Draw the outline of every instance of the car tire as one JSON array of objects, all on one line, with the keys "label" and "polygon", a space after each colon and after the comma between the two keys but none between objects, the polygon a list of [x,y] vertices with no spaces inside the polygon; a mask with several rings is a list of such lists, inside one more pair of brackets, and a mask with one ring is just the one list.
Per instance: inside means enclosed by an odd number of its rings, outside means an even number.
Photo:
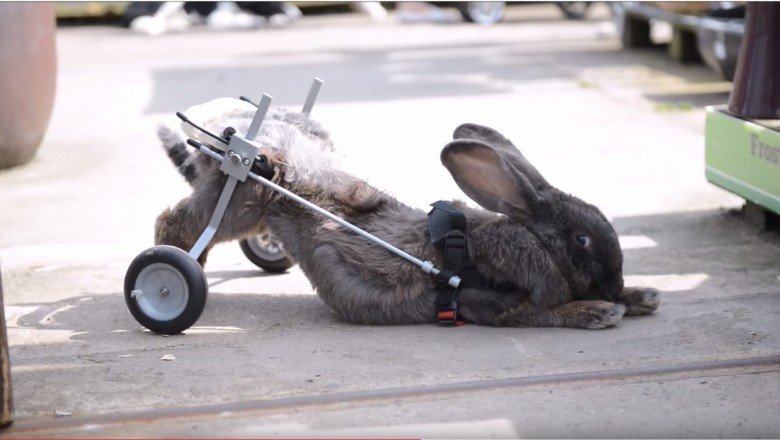
[{"label": "car tire", "polygon": [[467,22],[485,25],[491,25],[500,22],[504,19],[506,4],[505,2],[489,2],[466,2],[458,3],[457,7],[464,20]]}]

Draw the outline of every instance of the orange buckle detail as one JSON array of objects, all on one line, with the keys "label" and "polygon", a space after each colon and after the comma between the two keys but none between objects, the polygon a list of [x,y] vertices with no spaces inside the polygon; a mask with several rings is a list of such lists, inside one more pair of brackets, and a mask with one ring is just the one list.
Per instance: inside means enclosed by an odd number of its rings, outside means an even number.
[{"label": "orange buckle detail", "polygon": [[455,317],[455,313],[452,309],[448,311],[440,311],[438,314],[438,319],[440,322],[444,321],[445,323],[448,322],[454,321]]}]

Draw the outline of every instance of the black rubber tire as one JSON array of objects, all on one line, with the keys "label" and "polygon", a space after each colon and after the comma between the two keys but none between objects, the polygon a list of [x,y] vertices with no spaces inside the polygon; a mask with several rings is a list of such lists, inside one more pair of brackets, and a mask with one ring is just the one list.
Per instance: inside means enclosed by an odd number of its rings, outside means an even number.
[{"label": "black rubber tire", "polygon": [[[155,333],[171,335],[178,334],[188,329],[197,322],[205,307],[208,290],[208,284],[204,273],[199,263],[186,252],[173,246],[162,245],[150,248],[138,255],[132,262],[127,270],[124,285],[125,298],[128,309],[136,320],[145,327]],[[148,308],[152,306],[147,303],[142,306],[132,292],[138,288],[139,282],[147,285],[152,282],[146,281],[151,274],[160,274],[164,276],[173,277],[173,284],[186,288],[176,292],[176,296],[170,298],[175,308],[175,315],[165,319],[150,316]],[[144,273],[143,280],[138,279]],[[167,286],[162,284],[159,289]]]},{"label": "black rubber tire", "polygon": [[501,22],[505,14],[505,2],[459,2],[455,5],[465,22],[474,23],[485,25],[489,25]]},{"label": "black rubber tire", "polygon": [[254,264],[268,273],[283,273],[296,264],[294,260],[285,254],[283,250],[278,254],[272,255],[264,255],[258,252],[250,242],[255,238],[239,240],[239,246],[246,257]]}]

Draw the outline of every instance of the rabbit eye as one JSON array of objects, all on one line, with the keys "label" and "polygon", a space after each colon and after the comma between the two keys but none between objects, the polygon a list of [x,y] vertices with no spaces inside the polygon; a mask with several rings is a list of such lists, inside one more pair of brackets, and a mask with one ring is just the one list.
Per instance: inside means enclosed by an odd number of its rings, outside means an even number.
[{"label": "rabbit eye", "polygon": [[591,243],[591,239],[588,235],[584,234],[575,234],[574,238],[579,245],[585,248],[589,247]]}]

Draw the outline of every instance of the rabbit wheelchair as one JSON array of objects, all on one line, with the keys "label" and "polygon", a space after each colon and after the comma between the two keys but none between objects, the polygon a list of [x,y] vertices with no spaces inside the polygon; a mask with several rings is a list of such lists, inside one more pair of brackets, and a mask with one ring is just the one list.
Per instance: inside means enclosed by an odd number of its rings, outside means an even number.
[{"label": "rabbit wheelchair", "polygon": [[[176,115],[185,123],[226,146],[224,152],[191,138],[187,140],[187,145],[220,162],[220,169],[227,178],[208,225],[189,252],[171,245],[157,245],[142,252],[131,262],[124,279],[124,293],[126,304],[131,314],[141,325],[155,333],[170,335],[181,333],[196,323],[205,308],[208,291],[206,276],[198,260],[214,237],[227,209],[232,195],[238,183],[251,179],[314,211],[399,256],[454,289],[460,285],[461,278],[450,271],[437,269],[432,262],[421,260],[397,248],[270,181],[274,168],[263,154],[258,155],[258,147],[255,140],[272,100],[270,95],[264,94],[258,104],[254,104],[257,108],[246,134],[235,133],[227,139],[209,132],[180,112]],[[273,236],[273,232],[267,229],[258,235],[239,242],[242,251],[250,261],[268,272],[283,272],[296,263],[284,253],[283,244]],[[324,81],[314,78],[301,113],[308,116]],[[251,103],[247,98],[240,98]]]},{"label": "rabbit wheelchair", "polygon": [[[189,253],[174,246],[161,245],[145,250],[134,259],[127,270],[124,283],[124,293],[127,306],[133,317],[146,328],[156,333],[167,334],[177,334],[192,326],[199,318],[205,307],[208,286],[205,275],[197,259],[212,240],[222,219],[236,184],[250,178],[259,179],[252,169],[261,170],[265,167],[257,156],[257,148],[251,144],[273,99],[268,95],[263,95],[249,131],[244,138],[237,136],[229,141],[203,129],[179,112],[177,116],[188,124],[227,146],[226,152],[218,151],[191,139],[187,140],[188,145],[222,163],[221,169],[228,177],[208,226]],[[248,260],[268,273],[282,273],[296,264],[285,252],[283,245],[270,230],[266,229],[257,235],[239,241],[239,247]],[[305,115],[310,113],[323,82],[315,78],[302,110]],[[251,103],[247,98],[240,98]]]}]

